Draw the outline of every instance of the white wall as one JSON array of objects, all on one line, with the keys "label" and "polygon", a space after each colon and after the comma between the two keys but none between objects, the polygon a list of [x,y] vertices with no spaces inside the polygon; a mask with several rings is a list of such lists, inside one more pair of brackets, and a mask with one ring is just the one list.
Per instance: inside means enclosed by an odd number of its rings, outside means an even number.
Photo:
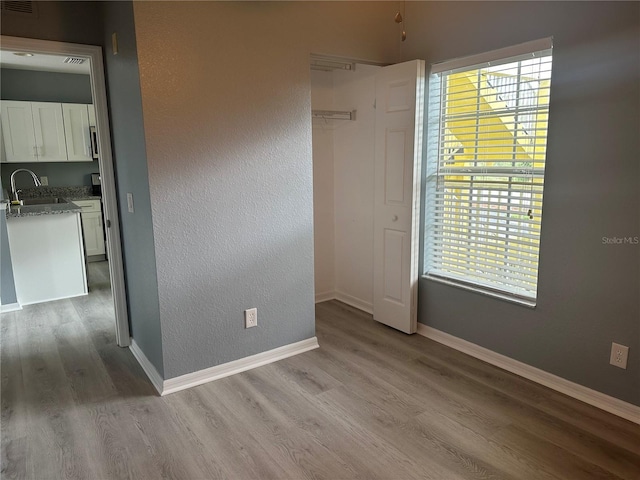
[{"label": "white wall", "polygon": [[[312,123],[313,163],[314,240],[314,269],[316,302],[332,298],[335,288],[334,251],[334,161],[333,122],[316,119]],[[312,109],[323,110],[333,109],[333,72],[311,71],[311,99]]]},{"label": "white wall", "polygon": [[375,73],[380,67],[358,64],[354,72],[334,72],[334,107],[339,110],[356,110],[356,122],[341,122],[334,132],[334,187],[335,221],[335,289],[338,298],[370,311],[372,307],[373,297],[373,229],[374,181]]},{"label": "white wall", "polygon": [[[336,298],[368,311],[372,310],[373,292],[373,229],[374,167],[375,73],[380,67],[358,64],[355,71],[312,72],[312,103],[317,97],[319,108],[349,111],[356,110],[356,121],[315,121],[313,130],[315,251],[316,255],[316,300]],[[327,178],[332,170],[332,179]]]}]

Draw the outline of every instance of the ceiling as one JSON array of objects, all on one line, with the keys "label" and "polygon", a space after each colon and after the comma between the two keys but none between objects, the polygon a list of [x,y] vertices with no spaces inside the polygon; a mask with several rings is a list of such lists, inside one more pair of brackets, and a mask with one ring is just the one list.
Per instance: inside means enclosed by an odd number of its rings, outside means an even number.
[{"label": "ceiling", "polygon": [[13,51],[0,50],[0,64],[2,68],[55,72],[81,74],[90,74],[90,63],[88,59],[82,64],[63,63],[67,55],[57,55],[35,54],[30,57],[20,56],[14,55]]}]

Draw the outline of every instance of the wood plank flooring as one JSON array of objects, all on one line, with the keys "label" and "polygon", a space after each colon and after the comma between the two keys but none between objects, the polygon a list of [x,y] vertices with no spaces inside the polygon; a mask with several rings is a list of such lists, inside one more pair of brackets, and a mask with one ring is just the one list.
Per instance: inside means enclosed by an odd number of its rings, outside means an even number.
[{"label": "wood plank flooring", "polygon": [[352,479],[640,479],[640,427],[419,336],[407,336],[374,322],[369,315],[335,301],[317,304],[317,335],[322,348],[282,361],[162,398],[158,397],[130,352],[115,345],[112,307],[106,263],[89,264],[90,296],[27,307],[22,311],[1,315],[1,398],[2,479],[49,479],[60,478],[83,479]]}]

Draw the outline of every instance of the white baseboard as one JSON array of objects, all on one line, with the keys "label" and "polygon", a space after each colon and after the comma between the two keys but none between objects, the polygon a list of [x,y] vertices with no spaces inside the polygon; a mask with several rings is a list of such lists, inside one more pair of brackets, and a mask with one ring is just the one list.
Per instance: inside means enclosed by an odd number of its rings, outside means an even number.
[{"label": "white baseboard", "polygon": [[15,303],[0,305],[0,313],[7,313],[15,311],[19,311],[22,310],[22,306],[18,303],[17,302]]},{"label": "white baseboard", "polygon": [[373,305],[360,299],[356,297],[342,292],[336,291],[329,292],[325,292],[319,293],[315,295],[315,303],[320,303],[325,301],[334,300],[334,299],[370,314],[373,314]]},{"label": "white baseboard", "polygon": [[315,303],[319,303],[335,299],[335,292],[333,291],[325,291],[327,292],[316,293],[315,296]]},{"label": "white baseboard", "polygon": [[146,374],[149,379],[160,395],[162,395],[163,389],[163,381],[162,377],[137,344],[132,337],[129,348],[132,353]]},{"label": "white baseboard", "polygon": [[634,405],[570,381],[480,346],[428,326],[418,323],[417,333],[430,339],[498,367],[586,403],[640,425],[640,407]]},{"label": "white baseboard", "polygon": [[370,314],[373,314],[373,305],[358,298],[338,291],[336,291],[334,298],[346,304]]},{"label": "white baseboard", "polygon": [[316,336],[302,341],[287,345],[237,360],[173,378],[164,381],[161,395],[166,395],[190,388],[222,378],[255,368],[314,349],[319,347]]}]

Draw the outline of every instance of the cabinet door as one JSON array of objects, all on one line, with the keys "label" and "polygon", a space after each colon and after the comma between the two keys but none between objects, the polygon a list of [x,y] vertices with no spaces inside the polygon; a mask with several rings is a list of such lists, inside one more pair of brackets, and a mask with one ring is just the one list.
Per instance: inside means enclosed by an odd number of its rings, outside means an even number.
[{"label": "cabinet door", "polygon": [[5,149],[5,155],[4,160],[7,162],[37,162],[37,157],[36,144],[34,130],[32,110],[30,102],[11,101],[2,101],[0,104],[0,112]]},{"label": "cabinet door", "polygon": [[90,137],[92,153],[92,157],[95,159],[99,159],[98,140],[96,125],[96,116],[95,107],[92,103],[87,105],[88,111],[88,115],[90,130]]},{"label": "cabinet door", "polygon": [[67,161],[67,149],[65,137],[65,130],[63,121],[62,108],[61,103],[41,102],[31,102],[37,156],[39,162],[60,162]]},{"label": "cabinet door", "polygon": [[67,147],[68,161],[93,161],[90,144],[90,135],[87,104],[62,104],[66,142]]},{"label": "cabinet door", "polygon": [[82,217],[83,231],[87,256],[102,255],[105,253],[104,237],[101,212],[83,212]]}]

